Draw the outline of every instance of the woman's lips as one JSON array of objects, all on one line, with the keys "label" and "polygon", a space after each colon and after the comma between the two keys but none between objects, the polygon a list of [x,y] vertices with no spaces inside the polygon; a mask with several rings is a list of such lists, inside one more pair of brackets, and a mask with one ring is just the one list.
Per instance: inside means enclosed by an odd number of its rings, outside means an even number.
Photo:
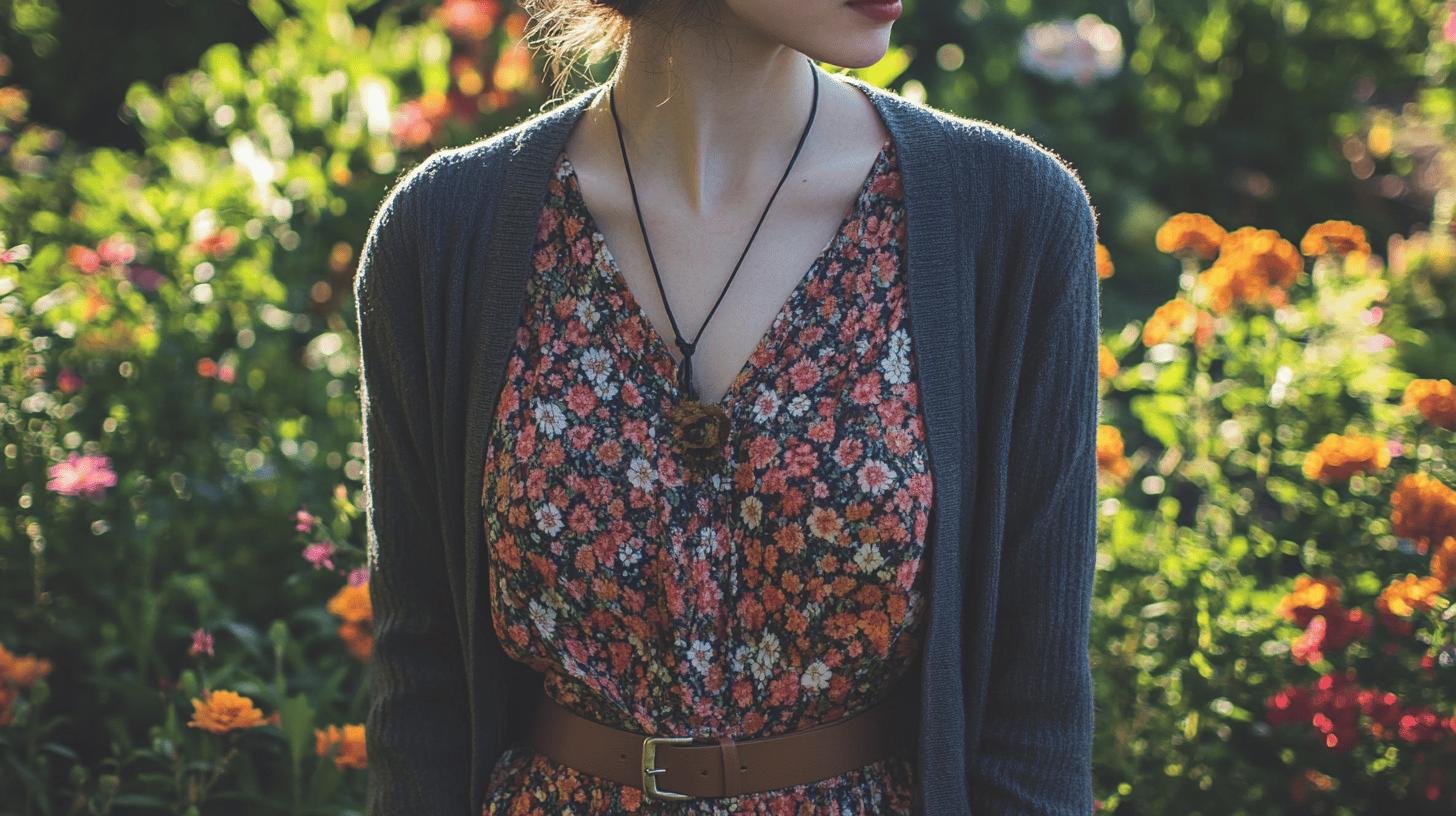
[{"label": "woman's lips", "polygon": [[876,21],[889,22],[896,20],[901,15],[903,10],[900,0],[855,0],[847,4],[852,8]]}]

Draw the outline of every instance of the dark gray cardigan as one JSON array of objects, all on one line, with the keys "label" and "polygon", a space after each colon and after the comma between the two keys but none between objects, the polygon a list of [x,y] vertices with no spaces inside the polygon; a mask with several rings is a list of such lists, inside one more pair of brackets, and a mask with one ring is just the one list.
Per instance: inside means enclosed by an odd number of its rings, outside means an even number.
[{"label": "dark gray cardigan", "polygon": [[[934,488],[929,537],[930,612],[919,678],[917,811],[934,816],[1049,814],[1084,816],[1090,812],[1093,701],[1088,642],[1096,544],[1099,294],[1095,257],[1096,216],[1077,173],[1047,148],[1005,127],[953,115],[850,78],[873,102],[898,148],[907,209],[909,305]],[[524,302],[533,239],[551,168],[598,85],[473,144],[438,151],[397,181],[377,212],[365,241],[354,288],[360,337],[368,534],[374,626],[366,732],[369,761],[367,812],[370,816],[478,816],[488,773],[508,742],[522,738],[540,676],[504,655],[491,625],[483,563],[482,470],[486,438]]]}]

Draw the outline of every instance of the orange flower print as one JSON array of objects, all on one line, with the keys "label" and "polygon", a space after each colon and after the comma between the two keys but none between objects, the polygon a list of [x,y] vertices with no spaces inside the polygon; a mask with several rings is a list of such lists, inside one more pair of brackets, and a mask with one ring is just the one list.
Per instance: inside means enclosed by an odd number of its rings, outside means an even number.
[{"label": "orange flower print", "polygon": [[250,698],[229,690],[219,689],[206,694],[204,699],[192,698],[194,712],[188,726],[202,729],[215,734],[220,734],[265,725],[265,717]]},{"label": "orange flower print", "polygon": [[1360,435],[1343,435],[1330,433],[1306,455],[1303,465],[1305,477],[1325,483],[1348,479],[1357,473],[1379,471],[1388,466],[1391,458],[1390,450],[1385,441]]}]

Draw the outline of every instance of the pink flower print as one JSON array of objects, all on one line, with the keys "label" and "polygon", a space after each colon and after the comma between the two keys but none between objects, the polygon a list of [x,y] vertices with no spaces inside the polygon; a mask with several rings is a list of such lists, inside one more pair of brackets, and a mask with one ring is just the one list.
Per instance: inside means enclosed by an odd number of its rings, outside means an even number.
[{"label": "pink flower print", "polygon": [[357,567],[350,571],[347,578],[347,582],[349,586],[359,586],[367,583],[369,576],[367,567]]},{"label": "pink flower print", "polygon": [[300,508],[295,514],[295,531],[305,533],[310,531],[316,518],[308,512],[305,508]]},{"label": "pink flower print", "polygon": [[68,367],[62,369],[57,375],[56,382],[57,389],[66,394],[71,394],[77,392],[81,387],[83,383],[82,378],[72,369]]},{"label": "pink flower print", "polygon": [[307,545],[302,552],[304,559],[310,563],[314,569],[326,568],[331,570],[335,568],[331,557],[335,551],[335,545],[331,542],[317,542]]},{"label": "pink flower print", "polygon": [[212,634],[204,629],[198,628],[191,633],[191,644],[188,651],[189,656],[196,657],[204,654],[210,657],[214,655],[214,639]]},{"label": "pink flower print", "polygon": [[82,455],[72,452],[66,461],[52,465],[48,472],[50,480],[47,484],[47,489],[63,495],[100,498],[106,489],[117,485],[117,476],[111,467],[110,457],[103,455]]}]

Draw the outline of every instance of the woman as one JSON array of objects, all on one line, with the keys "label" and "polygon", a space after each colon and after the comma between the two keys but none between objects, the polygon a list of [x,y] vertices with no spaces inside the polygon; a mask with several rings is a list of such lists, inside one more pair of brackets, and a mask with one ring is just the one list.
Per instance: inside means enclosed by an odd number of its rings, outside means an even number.
[{"label": "woman", "polygon": [[815,64],[870,65],[882,56],[895,9],[829,0],[538,1],[533,10],[549,47],[622,51],[611,80],[471,145],[438,151],[397,183],[374,218],[357,275],[374,637],[368,721],[369,814],[768,813],[1084,814],[1091,810],[1092,692],[1087,643],[1095,554],[1098,298],[1094,213],[1075,171],[1028,137],[913,102]]}]

